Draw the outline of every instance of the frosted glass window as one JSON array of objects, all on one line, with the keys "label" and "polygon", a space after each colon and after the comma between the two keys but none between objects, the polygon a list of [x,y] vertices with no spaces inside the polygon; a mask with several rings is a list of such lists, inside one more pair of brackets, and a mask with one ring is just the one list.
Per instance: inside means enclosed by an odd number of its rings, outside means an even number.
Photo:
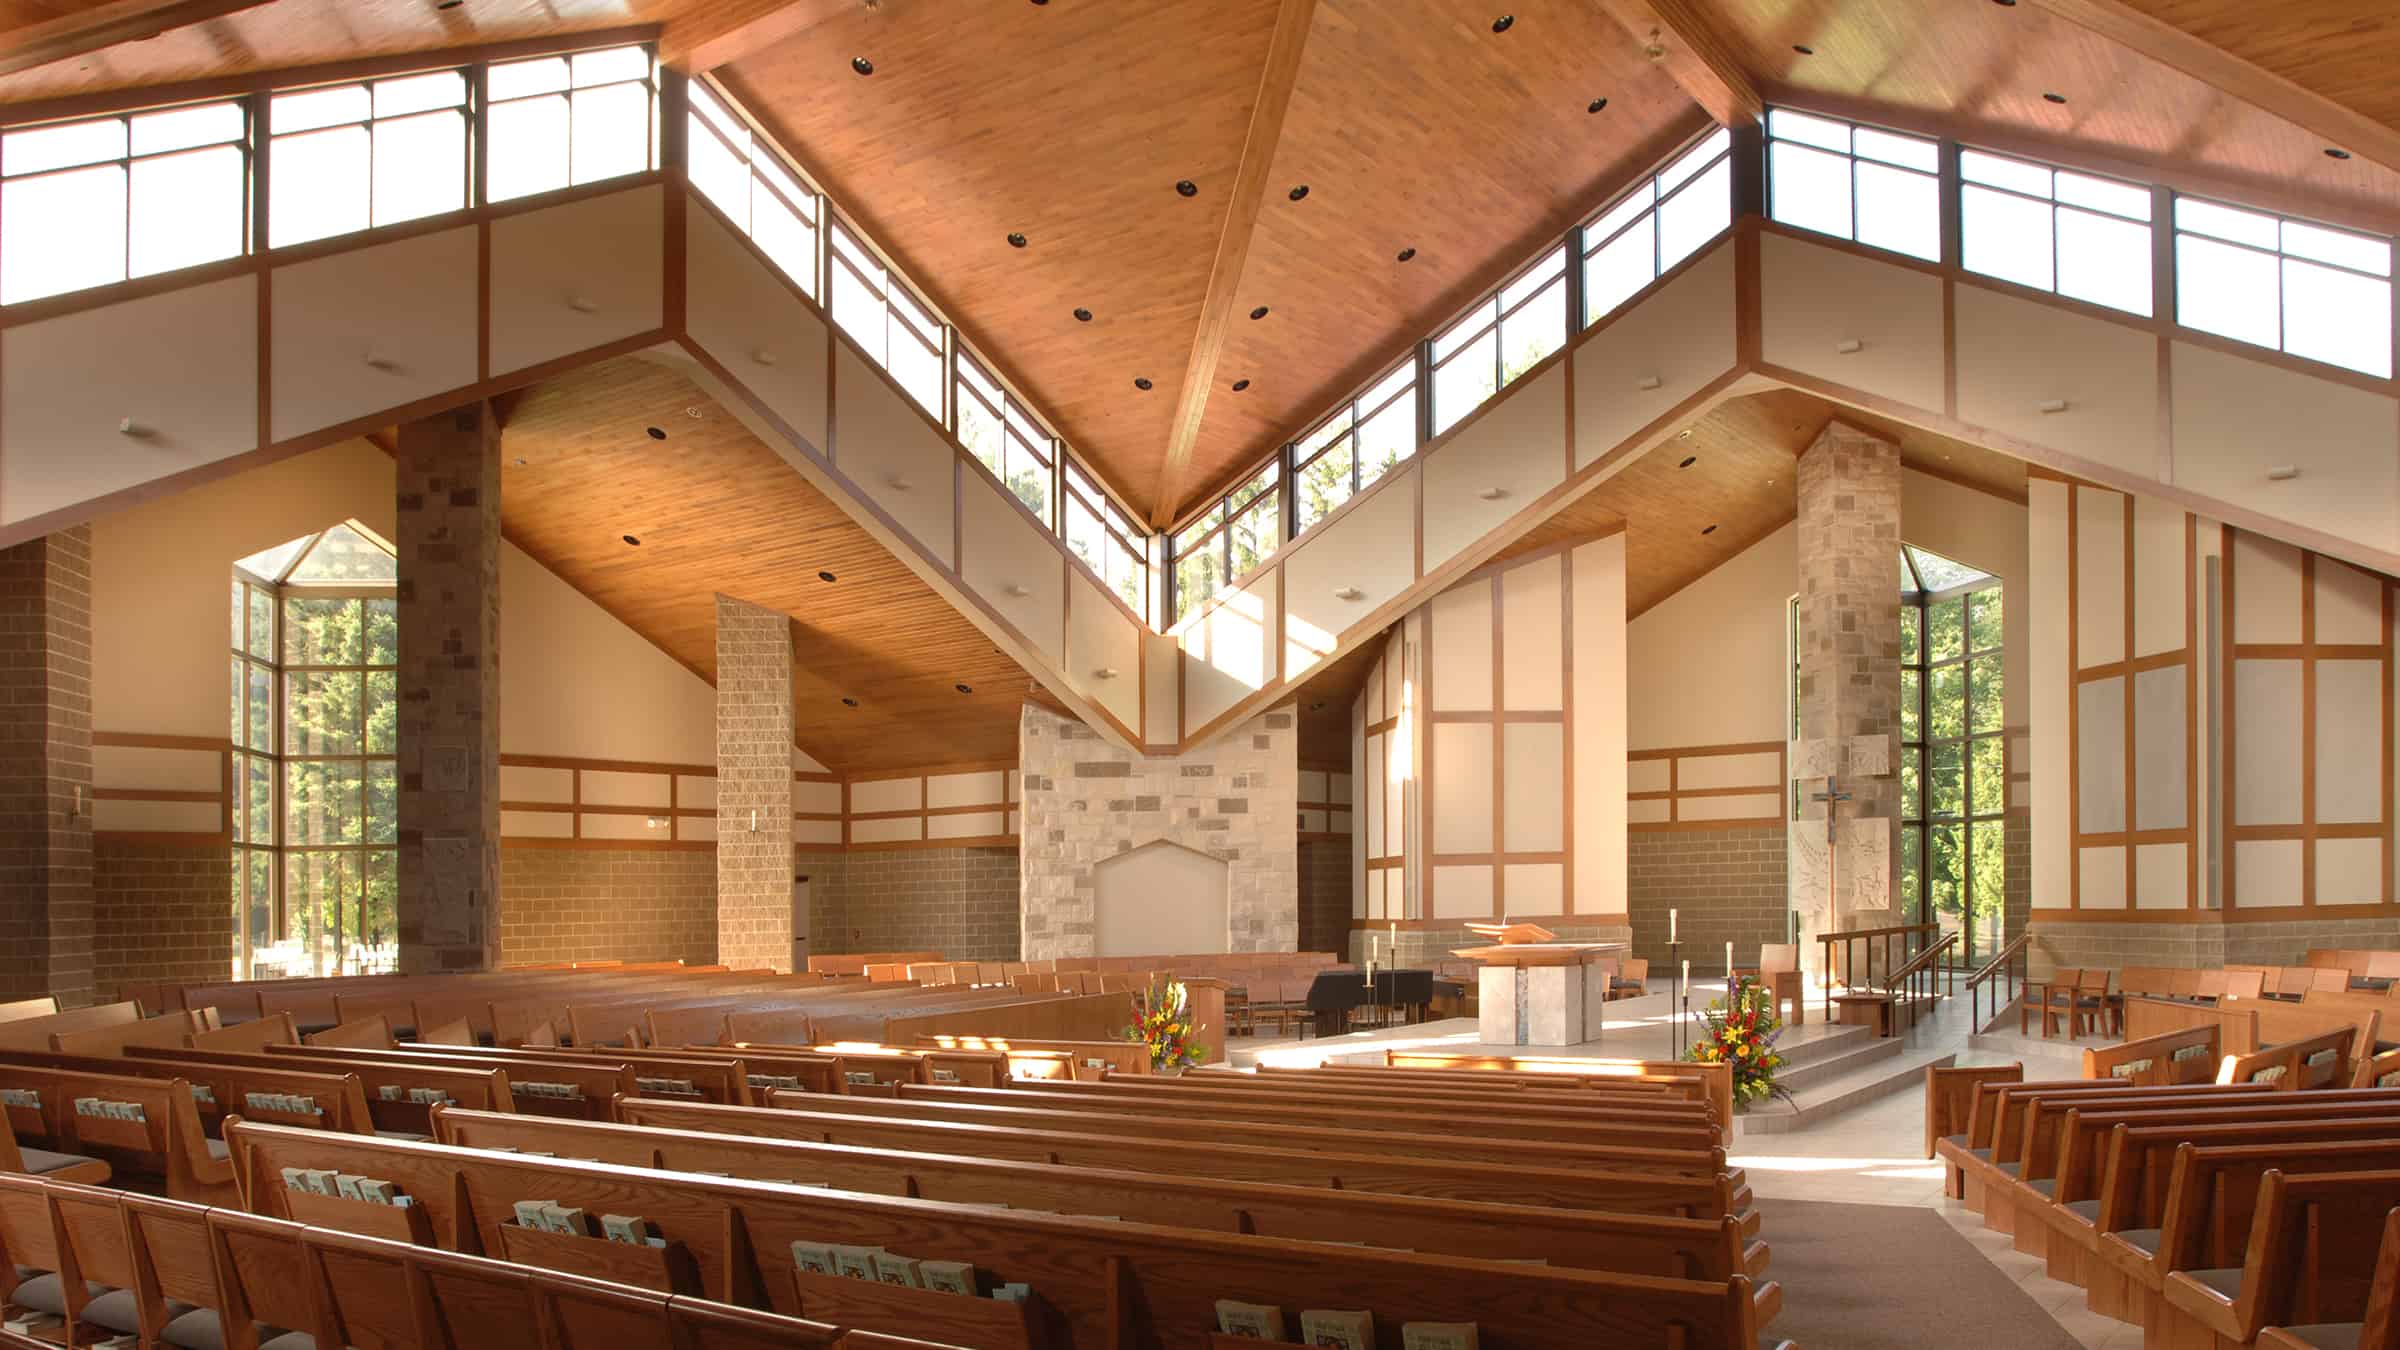
[{"label": "frosted glass window", "polygon": [[1582,226],[1584,311],[1576,323],[1586,326],[1613,312],[1667,270],[1722,233],[1731,223],[1730,135],[1720,129],[1674,159],[1657,175],[1642,182]]},{"label": "frosted glass window", "polygon": [[1968,271],[2143,316],[2152,314],[2151,204],[2148,189],[1971,149],[1960,154],[1962,264]]},{"label": "frosted glass window", "polygon": [[486,72],[488,139],[486,201],[501,201],[639,172],[655,162],[653,62],[646,48],[635,46],[494,65]]},{"label": "frosted glass window", "polygon": [[269,243],[279,247],[461,209],[467,204],[467,82],[462,71],[451,70],[277,94],[270,102]]},{"label": "frosted glass window", "polygon": [[0,133],[0,217],[5,217],[5,247],[0,249],[0,303],[12,303],[76,291],[240,255],[247,242],[247,114],[242,104],[230,100]]},{"label": "frosted glass window", "polygon": [[[1412,359],[1395,367],[1305,435],[1293,450],[1296,527],[1303,532],[1415,451],[1415,365]],[[1563,297],[1556,313],[1563,322]]]},{"label": "frosted glass window", "polygon": [[942,415],[943,383],[942,327],[926,308],[913,300],[900,280],[838,223],[834,226],[831,270],[834,320],[925,409],[937,417]]},{"label": "frosted glass window", "polygon": [[737,229],[747,234],[782,272],[812,298],[816,295],[817,224],[820,210],[819,198],[777,159],[772,148],[704,84],[689,85],[690,114],[687,120],[687,163],[691,180]]},{"label": "frosted glass window", "polygon": [[1940,258],[1939,148],[1935,142],[1778,108],[1770,111],[1767,124],[1769,213],[1775,221],[1927,260]]},{"label": "frosted glass window", "polygon": [[2181,196],[2175,200],[2177,321],[2185,326],[2384,378],[2392,374],[2391,242],[2387,239],[2300,222]]},{"label": "frosted glass window", "polygon": [[1545,252],[1435,337],[1433,345],[1434,431],[1444,431],[1561,347],[1569,330],[1565,273],[1568,252],[1562,243]]}]

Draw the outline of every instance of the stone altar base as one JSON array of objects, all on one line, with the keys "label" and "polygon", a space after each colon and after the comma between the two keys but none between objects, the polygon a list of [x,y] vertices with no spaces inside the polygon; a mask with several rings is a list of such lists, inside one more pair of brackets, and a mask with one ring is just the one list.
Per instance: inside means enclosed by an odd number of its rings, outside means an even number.
[{"label": "stone altar base", "polygon": [[1489,1045],[1568,1046],[1600,1039],[1608,978],[1596,963],[1538,965],[1487,965],[1479,970],[1479,1038]]}]

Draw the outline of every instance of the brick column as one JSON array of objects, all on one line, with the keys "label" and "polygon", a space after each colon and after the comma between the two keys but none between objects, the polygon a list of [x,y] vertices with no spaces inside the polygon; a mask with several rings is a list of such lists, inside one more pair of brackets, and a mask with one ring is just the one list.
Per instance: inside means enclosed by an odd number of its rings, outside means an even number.
[{"label": "brick column", "polygon": [[[1899,781],[1898,777],[1899,635],[1897,576],[1902,488],[1901,460],[1896,446],[1836,421],[1829,424],[1798,460],[1799,646],[1799,740],[1791,770],[1803,793],[1801,817],[1790,829],[1790,881],[1793,909],[1800,915],[1804,966],[1819,971],[1817,934],[1897,923]],[[1852,797],[1840,805],[1829,876],[1825,803],[1807,799],[1823,789],[1829,775]]]},{"label": "brick column", "polygon": [[792,645],[790,620],[782,613],[719,594],[717,598],[717,961],[738,967],[790,970],[792,943],[791,913],[794,864],[792,833],[793,736]]},{"label": "brick column", "polygon": [[79,526],[0,551],[0,998],[15,999],[54,995],[64,1007],[84,1006],[94,1000],[90,530]]},{"label": "brick column", "polygon": [[480,404],[407,423],[399,431],[397,461],[398,660],[398,967],[406,974],[489,968],[497,963],[499,944],[499,726],[498,629],[501,534],[498,437]]}]

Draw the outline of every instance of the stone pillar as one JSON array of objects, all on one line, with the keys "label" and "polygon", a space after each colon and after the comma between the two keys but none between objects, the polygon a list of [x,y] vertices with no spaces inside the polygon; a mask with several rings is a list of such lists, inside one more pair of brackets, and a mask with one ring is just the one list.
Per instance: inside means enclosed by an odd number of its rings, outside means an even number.
[{"label": "stone pillar", "polygon": [[87,1005],[94,1000],[92,803],[91,622],[91,539],[89,526],[77,526],[0,552],[0,998],[13,1000],[53,994],[65,1008]]},{"label": "stone pillar", "polygon": [[[1826,427],[1798,460],[1798,742],[1791,771],[1802,793],[1801,819],[1792,824],[1789,841],[1792,906],[1800,918],[1803,967],[1821,975],[1816,934],[1898,923],[1900,786],[1898,778],[1899,682],[1898,553],[1901,542],[1902,471],[1898,446],[1836,421]],[[1852,798],[1840,804],[1828,869],[1827,803],[1812,800],[1830,777]]]},{"label": "stone pillar", "polygon": [[793,653],[790,620],[782,613],[719,594],[717,603],[717,961],[737,967],[789,970],[792,963],[793,820]]},{"label": "stone pillar", "polygon": [[404,974],[487,969],[497,964],[499,945],[499,713],[498,630],[501,538],[498,435],[480,403],[411,422],[399,428],[396,479],[398,669],[397,674],[398,825],[397,918],[400,969]]}]

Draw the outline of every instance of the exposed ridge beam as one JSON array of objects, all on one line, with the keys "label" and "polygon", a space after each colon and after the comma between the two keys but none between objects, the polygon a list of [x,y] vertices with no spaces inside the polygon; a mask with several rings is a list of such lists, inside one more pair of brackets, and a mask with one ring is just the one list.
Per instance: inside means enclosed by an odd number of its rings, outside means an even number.
[{"label": "exposed ridge beam", "polygon": [[659,51],[661,62],[692,77],[746,57],[859,7],[859,0],[716,0],[684,18],[669,21],[660,34]]},{"label": "exposed ridge beam", "polygon": [[1150,524],[1159,529],[1173,523],[1236,302],[1237,293],[1268,186],[1267,176],[1279,143],[1317,0],[1281,0],[1195,335],[1174,411]]},{"label": "exposed ridge beam", "polygon": [[2400,170],[2400,131],[2117,0],[2028,0],[2035,7],[2210,86],[2239,101],[2298,126],[2323,139],[2329,147],[2344,149],[2389,169]]},{"label": "exposed ridge beam", "polygon": [[114,45],[141,40],[265,4],[269,0],[111,0],[92,8],[0,32],[0,75],[12,74],[98,51]]},{"label": "exposed ridge beam", "polygon": [[1601,7],[1619,22],[1652,60],[1723,127],[1741,127],[1759,122],[1765,103],[1733,48],[1691,0],[1600,0]]}]

